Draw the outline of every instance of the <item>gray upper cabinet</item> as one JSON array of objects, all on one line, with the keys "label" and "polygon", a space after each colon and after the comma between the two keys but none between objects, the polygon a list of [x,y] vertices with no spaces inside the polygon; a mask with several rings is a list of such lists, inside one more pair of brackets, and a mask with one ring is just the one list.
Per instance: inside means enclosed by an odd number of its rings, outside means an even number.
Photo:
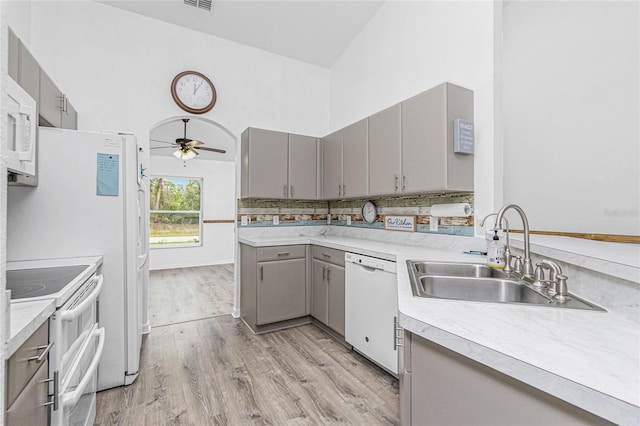
[{"label": "gray upper cabinet", "polygon": [[242,161],[242,198],[273,198],[278,199],[287,198],[288,190],[287,172],[288,168],[288,133],[252,128],[248,128],[242,135],[241,139]]},{"label": "gray upper cabinet", "polygon": [[389,195],[401,193],[402,178],[401,163],[401,105],[397,104],[369,117],[369,195]]},{"label": "gray upper cabinet", "polygon": [[41,125],[44,125],[52,127],[61,127],[62,121],[62,110],[63,94],[47,74],[41,70],[40,75],[40,83],[39,104]]},{"label": "gray upper cabinet", "polygon": [[342,154],[343,136],[342,131],[338,131],[329,135],[322,139],[322,183],[323,181],[322,190],[323,199],[334,199],[342,197],[342,174],[343,170],[342,163]]},{"label": "gray upper cabinet", "polygon": [[40,76],[41,70],[39,64],[27,48],[23,45],[21,41],[18,41],[18,77],[17,82],[30,96],[38,102],[38,108],[41,109],[39,100],[40,82]]},{"label": "gray upper cabinet", "polygon": [[317,138],[293,134],[289,134],[288,176],[289,192],[289,198],[298,199],[313,200],[317,198]]},{"label": "gray upper cabinet", "polygon": [[347,127],[342,130],[343,137],[342,152],[342,197],[353,197],[366,196],[369,194],[368,185],[368,119],[363,119]]},{"label": "gray upper cabinet", "polygon": [[40,66],[35,58],[11,29],[9,29],[8,46],[8,73],[37,103],[37,107],[40,120],[40,125],[70,129],[77,129],[77,112],[68,99]]},{"label": "gray upper cabinet", "polygon": [[317,138],[255,128],[248,128],[241,136],[242,163],[241,168],[241,198],[263,198],[284,199],[288,198],[303,199],[317,199]]},{"label": "gray upper cabinet", "polygon": [[17,82],[19,78],[18,74],[19,72],[18,58],[19,54],[19,46],[20,42],[14,32],[10,28],[8,31],[8,74],[13,80]]},{"label": "gray upper cabinet", "polygon": [[448,83],[444,83],[407,100],[402,103],[402,192],[409,193],[443,190],[473,190],[474,155],[453,153],[453,127],[455,118],[473,121],[473,91]]}]

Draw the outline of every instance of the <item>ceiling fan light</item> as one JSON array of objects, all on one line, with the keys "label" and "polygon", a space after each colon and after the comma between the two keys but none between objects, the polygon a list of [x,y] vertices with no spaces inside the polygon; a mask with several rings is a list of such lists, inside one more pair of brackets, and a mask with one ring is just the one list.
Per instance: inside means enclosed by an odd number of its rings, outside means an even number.
[{"label": "ceiling fan light", "polygon": [[176,159],[187,161],[185,160],[190,160],[196,157],[197,154],[191,150],[185,150],[179,149],[173,153],[174,157],[178,158]]}]

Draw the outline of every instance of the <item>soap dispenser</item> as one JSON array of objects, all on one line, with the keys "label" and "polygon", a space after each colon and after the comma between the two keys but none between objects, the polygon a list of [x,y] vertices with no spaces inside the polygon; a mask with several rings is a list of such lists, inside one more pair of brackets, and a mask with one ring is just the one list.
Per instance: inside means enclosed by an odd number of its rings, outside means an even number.
[{"label": "soap dispenser", "polygon": [[487,265],[494,268],[499,269],[504,269],[505,265],[504,260],[504,245],[500,241],[498,235],[498,231],[496,228],[494,231],[494,235],[491,242],[488,247],[487,258]]}]

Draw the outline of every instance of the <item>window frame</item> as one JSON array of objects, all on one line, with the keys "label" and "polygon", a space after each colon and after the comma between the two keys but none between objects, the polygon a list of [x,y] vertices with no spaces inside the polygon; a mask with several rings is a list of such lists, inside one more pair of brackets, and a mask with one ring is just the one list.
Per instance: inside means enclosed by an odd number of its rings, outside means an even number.
[{"label": "window frame", "polygon": [[[204,221],[203,216],[203,198],[204,178],[192,176],[181,176],[159,175],[150,175],[149,178],[149,234],[149,250],[164,249],[189,248],[194,248],[203,247],[204,240],[203,233],[203,225]],[[157,178],[168,179],[175,179],[192,181],[197,179],[200,183],[200,210],[151,210],[151,187],[153,179],[159,179]],[[151,241],[151,233],[152,215],[155,214],[198,214],[199,219],[198,222],[199,235],[198,233],[199,243],[177,243],[173,244],[169,243],[161,244],[153,244]]]}]

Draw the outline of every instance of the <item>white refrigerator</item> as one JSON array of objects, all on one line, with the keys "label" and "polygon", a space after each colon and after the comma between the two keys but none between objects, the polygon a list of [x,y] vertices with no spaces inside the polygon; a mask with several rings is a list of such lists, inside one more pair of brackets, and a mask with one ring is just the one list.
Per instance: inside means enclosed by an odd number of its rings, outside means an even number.
[{"label": "white refrigerator", "polygon": [[146,152],[131,134],[86,132],[40,127],[38,141],[38,187],[12,187],[8,188],[7,237],[7,259],[11,261],[99,255],[104,257],[103,267],[104,285],[98,307],[98,322],[105,330],[106,337],[103,356],[98,371],[98,391],[131,383],[138,377],[142,334],[149,331],[146,312],[148,304],[148,179],[143,175],[144,165],[148,163]]}]

